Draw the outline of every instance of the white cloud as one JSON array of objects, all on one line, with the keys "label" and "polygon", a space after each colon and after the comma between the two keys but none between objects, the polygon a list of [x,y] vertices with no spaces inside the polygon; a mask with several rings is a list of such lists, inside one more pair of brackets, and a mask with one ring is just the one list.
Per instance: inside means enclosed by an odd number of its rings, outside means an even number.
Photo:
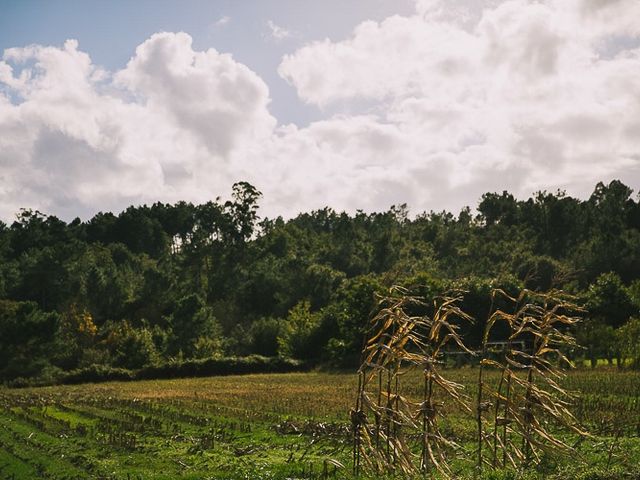
[{"label": "white cloud", "polygon": [[8,219],[21,207],[33,207],[69,218],[102,210],[118,210],[132,203],[181,200],[203,201],[228,192],[233,181],[248,180],[264,192],[263,215],[290,215],[313,208],[380,210],[405,201],[415,211],[475,205],[483,192],[506,189],[525,196],[538,189],[566,188],[572,194],[588,195],[596,181],[618,177],[639,188],[640,172],[640,41],[635,14],[638,2],[625,0],[550,0],[546,2],[510,1],[431,0],[418,2],[415,15],[359,24],[347,40],[313,42],[284,57],[278,70],[305,102],[335,112],[307,126],[279,125],[269,111],[269,88],[259,76],[231,56],[214,50],[194,51],[189,34],[158,32],[140,45],[124,69],[111,73],[98,68],[73,40],[61,48],[34,46],[6,50],[0,66],[0,218]]},{"label": "white cloud", "polygon": [[255,139],[269,135],[276,123],[267,110],[269,99],[268,87],[257,75],[245,66],[234,61],[230,54],[219,54],[214,48],[203,52],[193,52],[191,37],[184,33],[156,33],[137,48],[135,57],[130,60],[126,68],[116,74],[116,84],[124,86],[138,95],[148,110],[154,111],[160,118],[173,120],[176,129],[194,135],[212,154],[226,157],[237,144],[250,138]]},{"label": "white cloud", "polygon": [[268,20],[266,24],[269,29],[270,35],[272,38],[278,41],[283,40],[292,36],[290,31],[276,24],[272,20]]},{"label": "white cloud", "polygon": [[[640,35],[640,3],[636,0],[572,0],[578,3],[578,10],[582,17],[580,20],[586,22],[587,26],[591,28],[591,34],[600,35],[607,34],[619,36],[626,35]],[[561,7],[560,0],[556,0]]]},{"label": "white cloud", "polygon": [[201,201],[215,196],[212,192],[227,191],[234,179],[233,154],[248,142],[263,141],[271,135],[276,120],[268,112],[268,88],[256,74],[230,56],[213,50],[194,52],[189,35],[162,33],[153,36],[137,48],[136,53],[125,68],[106,79],[85,53],[78,51],[76,41],[67,41],[63,49],[38,46],[7,50],[0,65],[0,79],[19,100],[0,102],[0,170],[5,188],[0,215],[7,219],[23,205],[68,216],[93,213],[100,209],[120,209],[133,202],[186,199]]},{"label": "white cloud", "polygon": [[218,27],[222,27],[228,25],[231,21],[231,17],[225,15],[221,17],[214,23],[214,26]]},{"label": "white cloud", "polygon": [[[640,139],[630,132],[637,132],[640,92],[636,78],[640,78],[640,50],[634,43],[638,18],[638,2],[597,0],[532,2],[524,0],[483,3],[484,9],[478,9],[479,2],[442,2],[430,0],[417,2],[417,14],[410,17],[393,16],[381,22],[364,22],[355,28],[351,37],[341,42],[321,41],[312,43],[283,58],[278,73],[295,88],[303,101],[322,107],[338,108],[366,100],[375,104],[379,119],[374,123],[401,132],[403,145],[389,155],[388,168],[414,196],[418,207],[461,205],[456,188],[464,188],[465,202],[473,204],[485,189],[509,189],[526,196],[536,189],[564,187],[575,193],[586,194],[596,181],[618,176],[624,180],[629,169],[639,169]],[[598,54],[602,42],[617,42],[619,51],[608,59]],[[415,178],[421,178],[427,194],[421,192]],[[361,159],[372,154],[362,147]],[[451,14],[451,10],[466,13],[460,17]]]}]

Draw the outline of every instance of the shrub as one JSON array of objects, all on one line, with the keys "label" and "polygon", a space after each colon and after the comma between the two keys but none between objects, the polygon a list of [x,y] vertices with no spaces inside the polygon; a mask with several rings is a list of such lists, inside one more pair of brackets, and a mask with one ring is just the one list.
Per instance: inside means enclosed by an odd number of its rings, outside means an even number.
[{"label": "shrub", "polygon": [[119,368],[114,368],[102,365],[91,365],[91,366],[71,371],[61,378],[60,383],[66,384],[92,383],[110,381],[126,381],[135,379],[135,374],[130,370]]},{"label": "shrub", "polygon": [[307,359],[312,357],[317,347],[314,341],[314,335],[320,323],[320,314],[310,312],[310,302],[305,300],[297,304],[290,310],[286,320],[281,328],[281,332],[277,339],[278,347],[278,353],[282,356],[300,359]]},{"label": "shrub", "polygon": [[278,338],[283,330],[281,321],[273,318],[261,318],[253,323],[250,328],[249,333],[251,341],[251,352],[270,357],[278,354]]},{"label": "shrub", "polygon": [[259,373],[283,373],[302,370],[307,366],[303,363],[295,360],[275,357],[265,357],[257,355],[253,355],[246,357],[228,357],[199,359],[184,361],[173,361],[158,365],[146,367],[137,372],[136,378],[146,379],[191,377]]},{"label": "shrub", "polygon": [[132,369],[140,368],[158,361],[159,355],[156,349],[151,330],[147,327],[133,328],[128,321],[123,321],[117,325],[108,335],[106,342],[111,351],[111,356],[116,367]]}]

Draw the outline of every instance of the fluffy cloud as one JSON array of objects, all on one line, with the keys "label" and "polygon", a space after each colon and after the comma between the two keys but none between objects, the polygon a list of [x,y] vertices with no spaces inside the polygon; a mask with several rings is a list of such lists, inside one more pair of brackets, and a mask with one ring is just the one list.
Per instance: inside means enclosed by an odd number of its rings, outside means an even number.
[{"label": "fluffy cloud", "polygon": [[212,155],[226,157],[237,144],[247,140],[264,138],[270,134],[276,122],[267,111],[269,99],[268,87],[257,75],[245,66],[234,61],[230,54],[219,54],[214,48],[204,52],[194,52],[191,46],[192,38],[184,33],[173,34],[163,33],[154,35],[136,49],[136,54],[129,62],[126,68],[116,74],[116,84],[124,86],[142,98],[145,107],[159,117],[173,121],[175,128],[194,135],[208,148]]},{"label": "fluffy cloud", "polygon": [[[278,73],[294,87],[303,101],[323,108],[367,101],[380,118],[370,128],[382,126],[397,131],[405,143],[388,155],[388,168],[398,177],[393,180],[413,191],[419,207],[460,206],[460,192],[466,202],[476,203],[466,192],[472,192],[475,199],[485,189],[509,189],[526,196],[536,189],[568,188],[572,193],[587,194],[594,182],[616,176],[637,182],[640,165],[640,138],[636,135],[640,109],[640,87],[635,79],[640,77],[639,2],[628,0],[570,0],[485,2],[480,10],[477,2],[417,1],[416,15],[409,17],[392,16],[381,22],[365,22],[355,28],[351,37],[341,42],[314,42],[283,58]],[[368,158],[378,148],[363,148],[361,158]],[[419,194],[418,177],[428,194]]]},{"label": "fluffy cloud", "polygon": [[265,193],[263,213],[292,215],[313,208],[381,210],[406,201],[415,212],[425,209],[454,209],[475,204],[484,191],[506,189],[525,196],[538,189],[566,188],[571,194],[588,195],[596,181],[617,177],[637,188],[640,184],[640,58],[640,14],[637,0],[452,1],[418,0],[415,15],[390,17],[380,22],[367,21],[355,27],[350,38],[336,42],[325,40],[308,44],[283,58],[278,73],[296,89],[301,100],[331,113],[307,126],[279,125],[269,111],[269,88],[255,72],[217,50],[195,51],[187,33],[157,33],[141,44],[124,69],[112,73],[95,66],[74,40],[60,48],[35,46],[5,50],[0,71],[0,216],[6,220],[22,206],[34,207],[66,217],[88,216],[99,210],[118,210],[132,203],[185,200],[203,201],[228,192],[233,181],[249,180]]},{"label": "fluffy cloud", "polygon": [[275,123],[267,108],[269,98],[267,86],[255,73],[226,54],[215,51],[194,52],[188,34],[161,33],[154,35],[138,47],[135,55],[124,69],[112,75],[93,65],[88,55],[78,50],[77,41],[67,41],[63,48],[34,46],[6,50],[0,66],[0,85],[4,85],[5,95],[0,97],[0,170],[5,188],[0,193],[3,205],[1,214],[6,220],[22,206],[36,207],[68,217],[77,214],[86,216],[100,209],[120,209],[128,204],[146,201],[187,199],[197,201],[209,200],[218,191],[227,191],[234,180],[233,153],[247,143],[265,141],[272,133]]}]

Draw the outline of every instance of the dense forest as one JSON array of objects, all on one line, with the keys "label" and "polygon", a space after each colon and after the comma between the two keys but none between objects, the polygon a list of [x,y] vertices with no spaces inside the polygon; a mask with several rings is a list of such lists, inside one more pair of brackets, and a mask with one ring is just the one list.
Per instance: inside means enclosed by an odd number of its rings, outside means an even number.
[{"label": "dense forest", "polygon": [[287,357],[338,366],[356,362],[366,325],[375,303],[374,292],[382,293],[392,285],[401,285],[428,300],[448,290],[464,291],[463,308],[477,319],[464,333],[468,345],[477,344],[488,309],[489,290],[500,287],[508,292],[524,288],[539,290],[560,288],[575,295],[588,312],[576,333],[585,350],[574,354],[589,359],[638,361],[640,350],[640,199],[619,180],[606,185],[599,183],[587,201],[560,193],[539,192],[527,200],[518,200],[508,192],[483,194],[475,212],[467,207],[457,215],[447,212],[422,213],[411,219],[406,205],[394,206],[382,213],[340,213],[328,208],[298,215],[291,220],[261,218],[259,212],[260,192],[247,182],[235,183],[230,201],[215,200],[199,205],[184,202],[127,208],[119,214],[99,213],[85,223],[78,218],[69,223],[38,211],[22,210],[11,225],[0,224],[0,382],[22,378],[55,379],[65,372],[96,366],[131,369],[201,358],[257,355]]}]

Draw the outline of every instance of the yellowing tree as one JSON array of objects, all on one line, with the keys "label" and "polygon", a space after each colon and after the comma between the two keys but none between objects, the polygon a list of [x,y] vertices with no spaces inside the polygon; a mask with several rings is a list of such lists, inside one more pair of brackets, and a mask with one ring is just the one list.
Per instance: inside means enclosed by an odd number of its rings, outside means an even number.
[{"label": "yellowing tree", "polygon": [[69,307],[63,316],[62,325],[63,336],[68,340],[79,346],[85,347],[90,345],[94,342],[98,329],[94,322],[90,313],[85,309],[80,310],[74,302]]}]

